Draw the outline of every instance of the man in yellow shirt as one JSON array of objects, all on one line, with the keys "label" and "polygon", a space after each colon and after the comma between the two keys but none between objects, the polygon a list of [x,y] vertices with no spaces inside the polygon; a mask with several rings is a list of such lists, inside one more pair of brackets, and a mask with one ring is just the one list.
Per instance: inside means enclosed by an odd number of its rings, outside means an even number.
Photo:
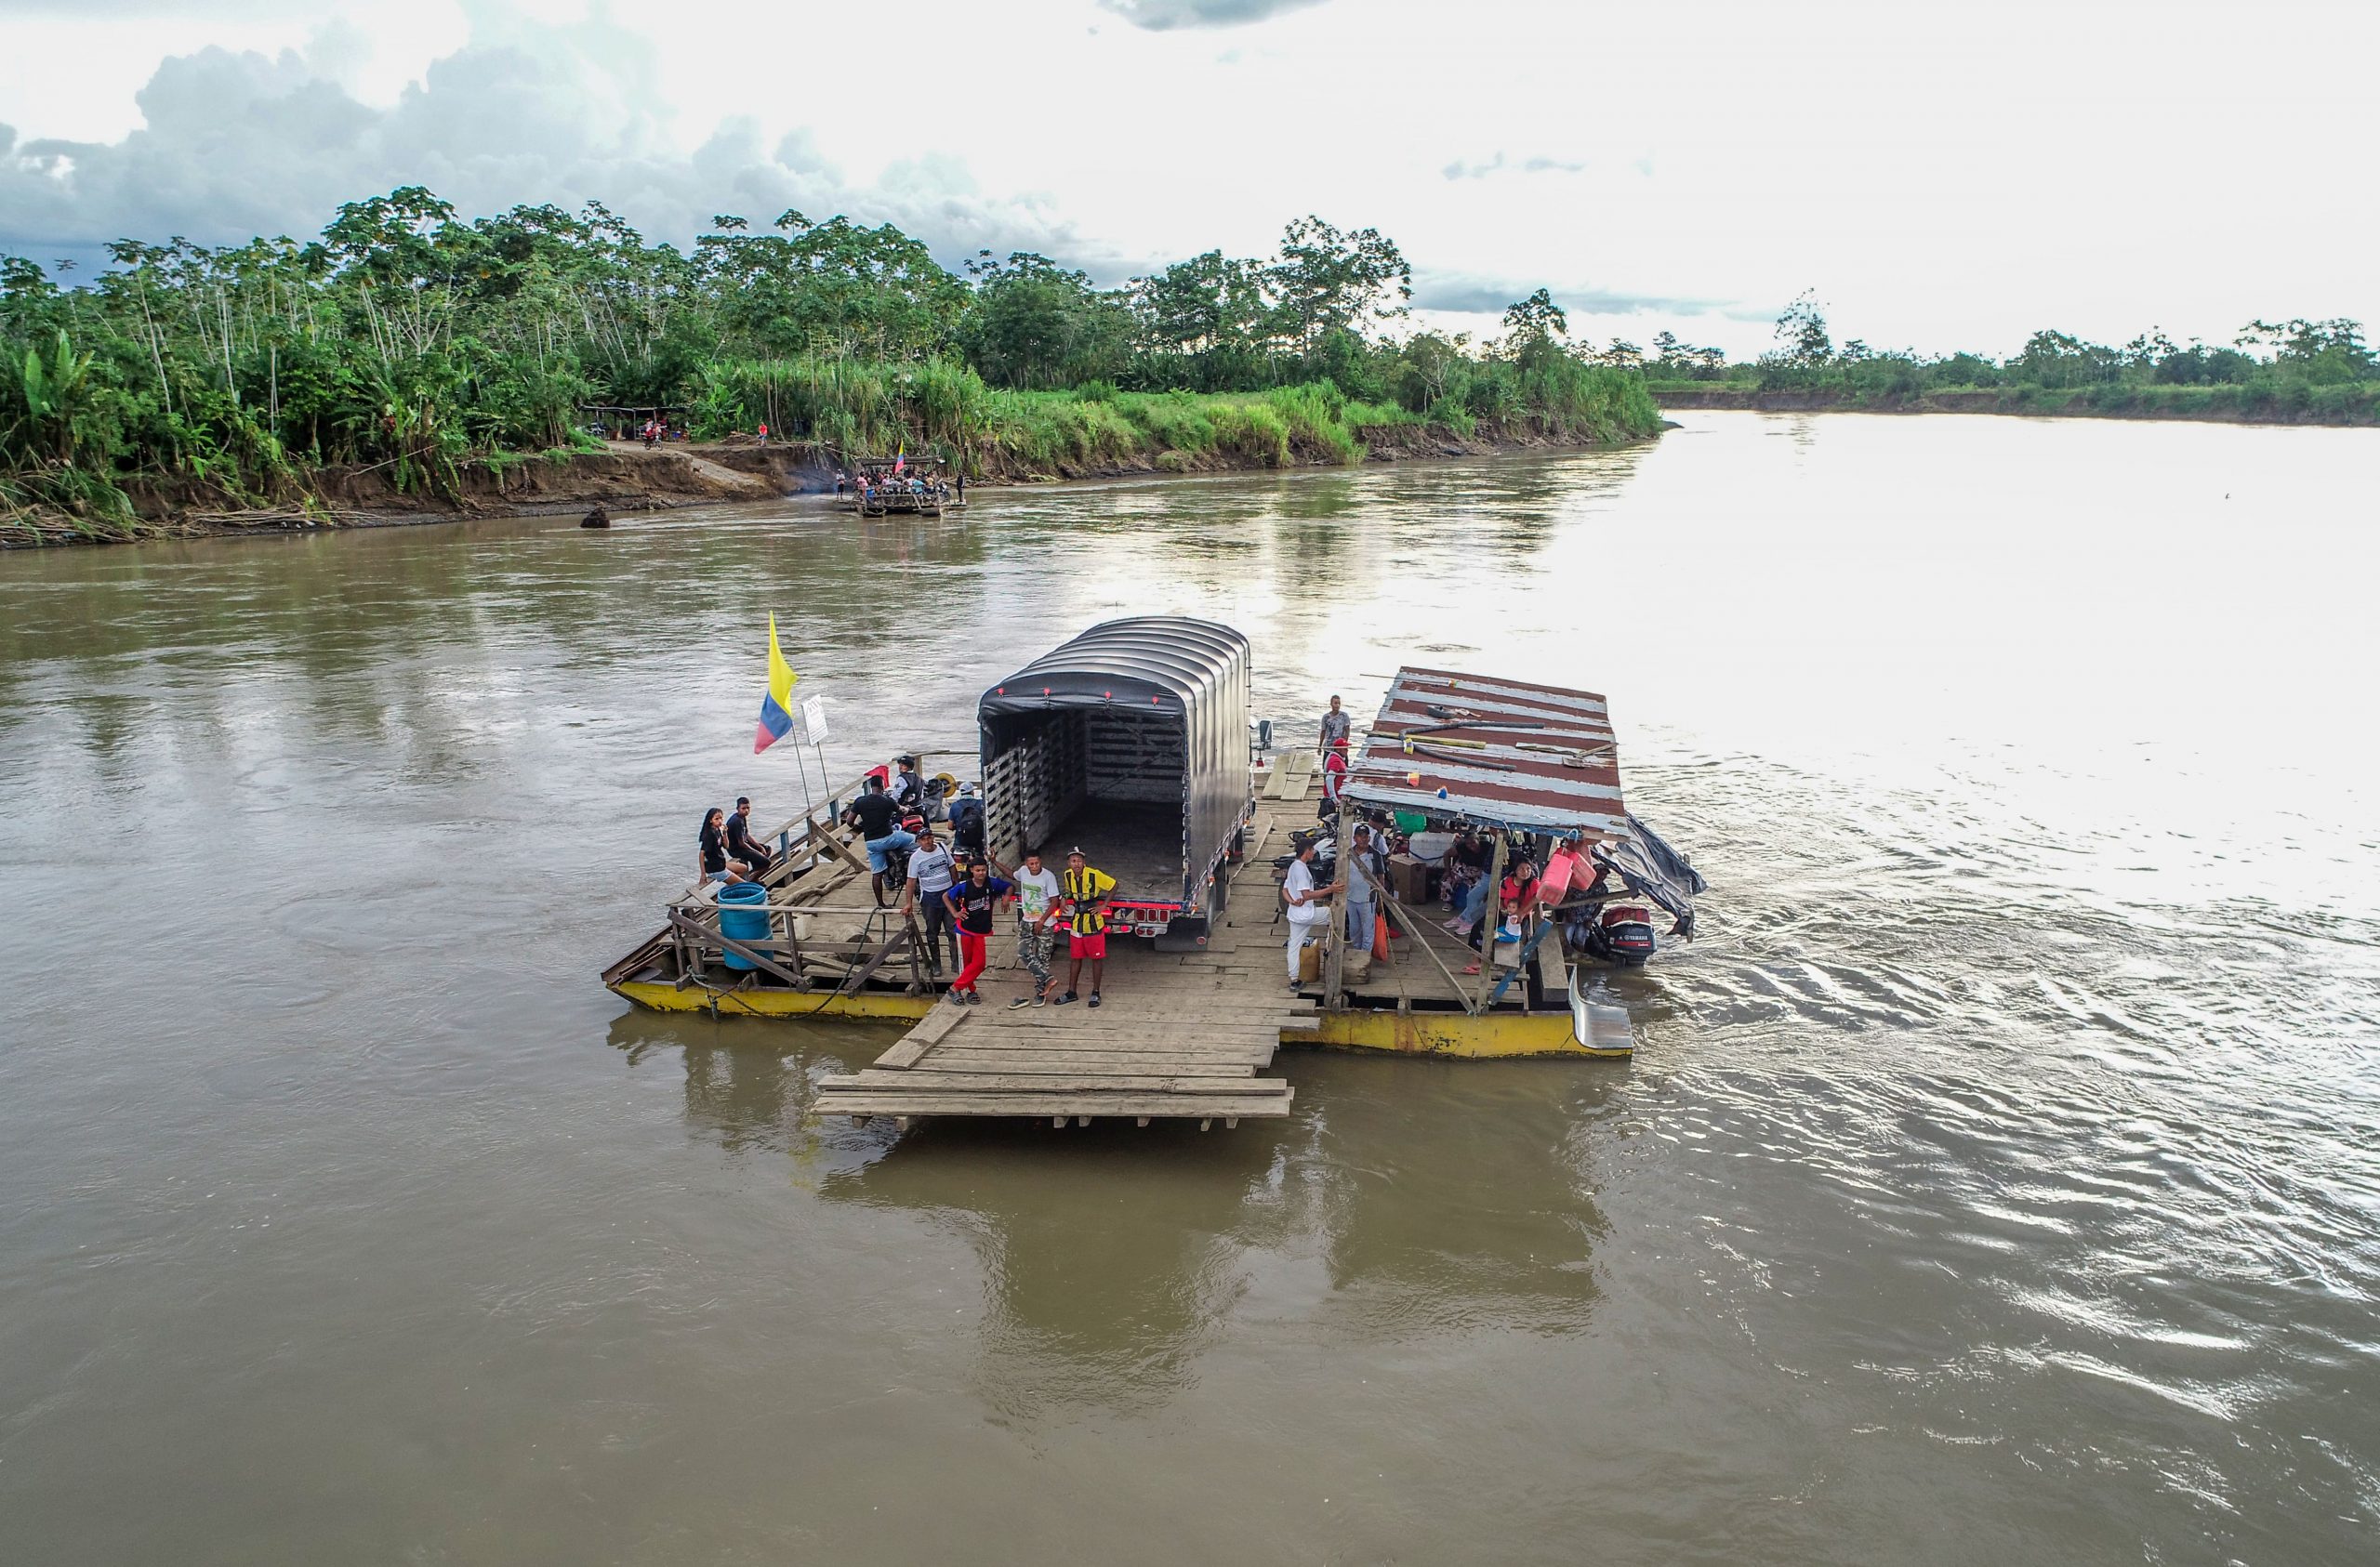
[{"label": "man in yellow shirt", "polygon": [[1081,970],[1086,960],[1092,966],[1088,1003],[1092,1008],[1101,1006],[1100,988],[1106,952],[1107,898],[1117,886],[1115,879],[1089,865],[1081,849],[1078,847],[1069,852],[1063,880],[1070,935],[1068,990],[1052,1004],[1063,1005],[1077,1001]]}]

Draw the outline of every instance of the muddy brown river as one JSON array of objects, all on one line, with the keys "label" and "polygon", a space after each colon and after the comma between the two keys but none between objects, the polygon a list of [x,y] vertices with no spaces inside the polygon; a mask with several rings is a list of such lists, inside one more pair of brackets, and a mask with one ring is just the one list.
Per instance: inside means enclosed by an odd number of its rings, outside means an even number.
[{"label": "muddy brown river", "polygon": [[[604,534],[546,520],[0,556],[0,1561],[34,1564],[1051,1562],[2370,1563],[2380,1508],[2380,818],[2373,785],[2380,432],[1972,418],[1691,414],[1655,447],[1534,459],[983,493],[964,520],[860,526],[813,502],[629,520]],[[809,692],[830,699],[838,775],[911,740],[968,748],[979,687],[1100,616],[1176,611],[1228,620],[1255,639],[1258,710],[1302,734],[1335,691],[1362,717],[1406,659],[1608,691],[1632,805],[1707,873],[1700,940],[1619,985],[1638,1031],[1634,1062],[1422,1062],[1287,1051],[1296,1116],[1223,1129],[814,1123],[810,1086],[879,1051],[886,1031],[638,1014],[596,981],[687,879],[700,810],[749,792],[774,815],[800,805],[791,748],[749,755],[769,610]]]}]

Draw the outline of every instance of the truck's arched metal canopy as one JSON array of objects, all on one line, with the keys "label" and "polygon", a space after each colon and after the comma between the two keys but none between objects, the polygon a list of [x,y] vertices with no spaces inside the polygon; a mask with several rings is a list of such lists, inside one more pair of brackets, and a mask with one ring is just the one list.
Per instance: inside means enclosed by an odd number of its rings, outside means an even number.
[{"label": "truck's arched metal canopy", "polygon": [[979,702],[979,728],[990,838],[996,853],[1064,837],[1097,847],[1103,834],[1128,829],[1129,847],[1108,838],[1117,872],[1162,834],[1163,889],[1153,863],[1118,895],[1203,910],[1206,887],[1252,809],[1248,728],[1252,688],[1250,644],[1238,631],[1221,624],[1182,616],[1144,616],[1097,624],[986,691]]},{"label": "truck's arched metal canopy", "polygon": [[1181,616],[1144,616],[1108,621],[1091,627],[986,691],[978,706],[982,716],[1026,713],[1064,706],[1090,706],[1170,696],[1191,707],[1244,690],[1250,665],[1250,643],[1242,634],[1225,625]]}]

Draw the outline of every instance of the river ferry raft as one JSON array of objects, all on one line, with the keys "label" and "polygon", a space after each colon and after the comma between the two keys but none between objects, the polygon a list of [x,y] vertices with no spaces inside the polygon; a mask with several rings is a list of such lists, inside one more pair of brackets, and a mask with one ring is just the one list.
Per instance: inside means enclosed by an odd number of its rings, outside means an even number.
[{"label": "river ferry raft", "polygon": [[[841,786],[822,810],[780,825],[763,902],[721,905],[715,887],[693,889],[665,905],[665,926],[604,972],[604,983],[637,1006],[719,1016],[876,1020],[914,1025],[865,1071],[822,1082],[814,1109],[852,1116],[1038,1116],[1080,1125],[1096,1116],[1224,1121],[1288,1115],[1294,1092],[1266,1071],[1284,1044],[1448,1057],[1628,1057],[1634,1047],[1626,1015],[1593,980],[1602,915],[1654,903],[1676,916],[1670,934],[1689,937],[1697,876],[1626,811],[1605,699],[1552,686],[1416,668],[1400,671],[1330,812],[1320,810],[1323,770],[1315,750],[1250,744],[1249,643],[1230,627],[1176,617],[1148,617],[1098,625],[984,692],[973,767],[984,779],[991,852],[1011,866],[1033,845],[1058,865],[1078,837],[1117,881],[1102,1006],[1036,1007],[1005,926],[975,1006],[949,1005],[918,922],[874,890],[863,847],[835,819],[865,781]],[[1392,893],[1377,905],[1395,931],[1383,961],[1348,939],[1337,909],[1295,984],[1286,970],[1282,867],[1300,836],[1348,825],[1362,809],[1398,812],[1419,846],[1463,828],[1489,834],[1496,850],[1482,932],[1508,932],[1484,959],[1443,926],[1418,858],[1391,866]],[[1495,909],[1506,855],[1576,843],[1603,875],[1556,908]],[[965,762],[919,755],[919,772]],[[1064,938],[1051,960],[1064,979]]]},{"label": "river ferry raft", "polygon": [[949,479],[940,472],[940,458],[902,456],[894,458],[861,458],[851,463],[851,475],[840,496],[842,504],[865,519],[907,516],[939,518],[946,511],[964,510],[964,497],[954,495]]}]

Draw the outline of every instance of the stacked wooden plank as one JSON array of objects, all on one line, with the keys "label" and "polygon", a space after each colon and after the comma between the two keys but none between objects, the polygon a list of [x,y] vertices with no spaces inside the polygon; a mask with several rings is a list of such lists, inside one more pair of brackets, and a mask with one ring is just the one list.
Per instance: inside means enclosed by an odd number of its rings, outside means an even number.
[{"label": "stacked wooden plank", "polygon": [[1263,790],[1263,797],[1267,800],[1297,800],[1305,797],[1318,764],[1316,752],[1303,750],[1283,751],[1276,757]]}]

